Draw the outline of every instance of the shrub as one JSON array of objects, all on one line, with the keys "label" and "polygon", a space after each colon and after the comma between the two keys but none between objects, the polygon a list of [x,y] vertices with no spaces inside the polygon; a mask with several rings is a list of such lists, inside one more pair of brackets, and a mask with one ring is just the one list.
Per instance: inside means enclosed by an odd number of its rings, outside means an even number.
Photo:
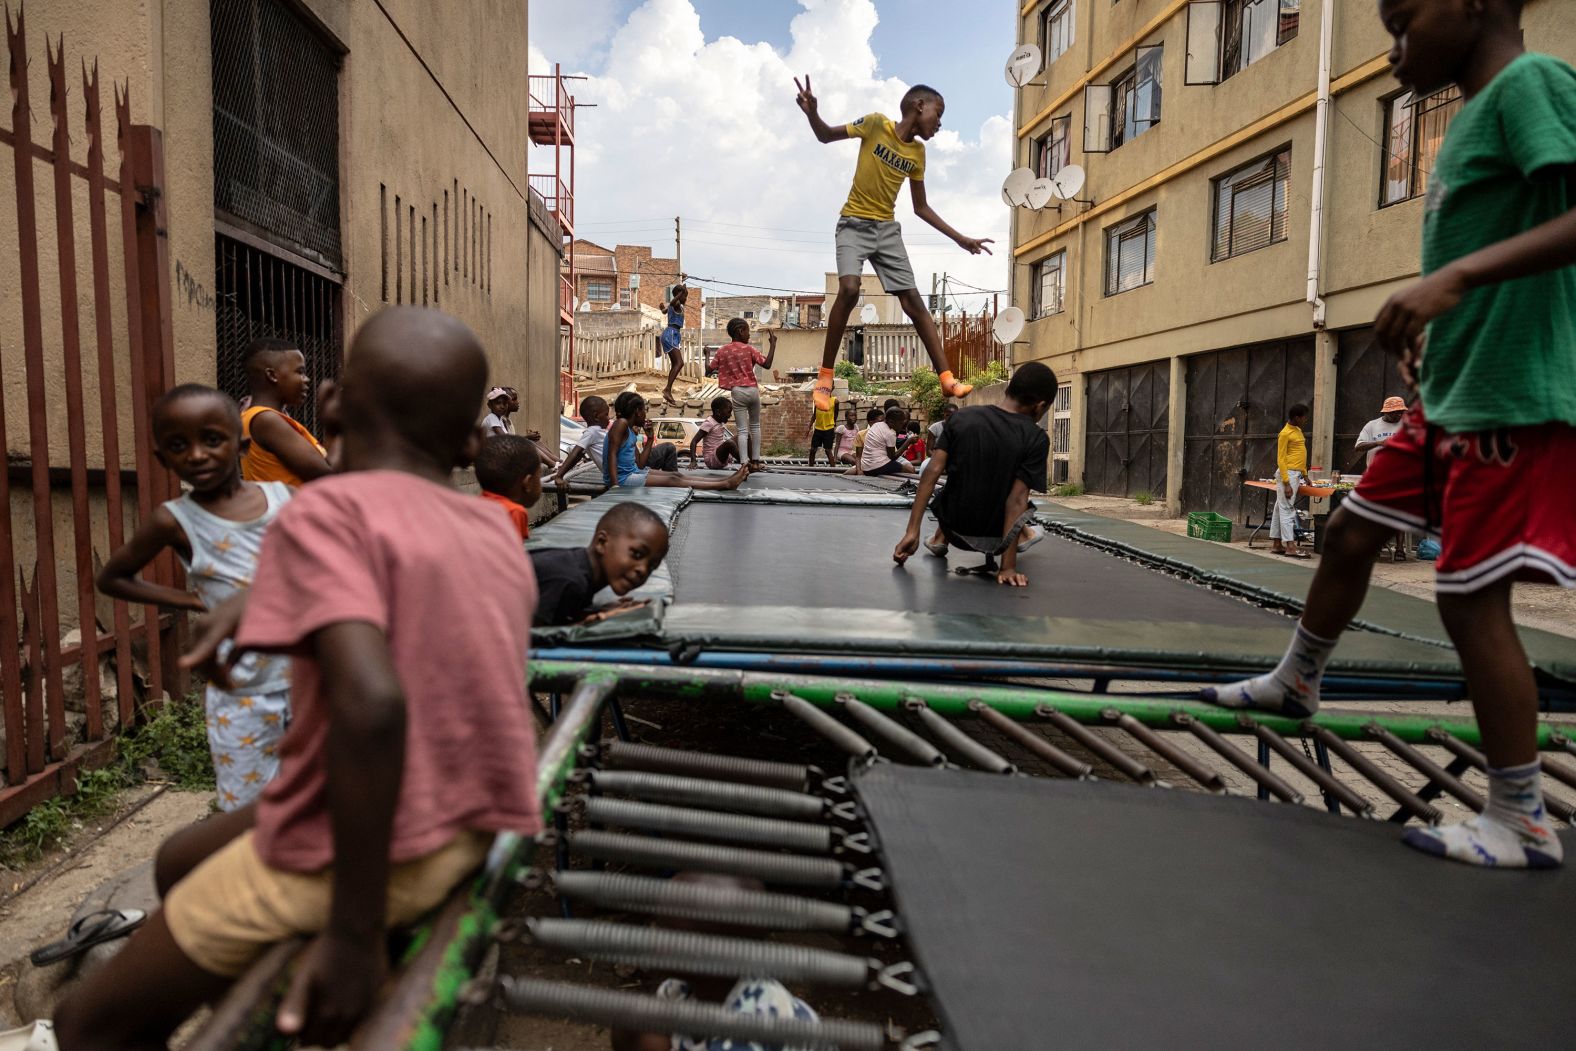
[{"label": "shrub", "polygon": [[846,380],[850,393],[864,393],[870,390],[870,384],[859,367],[846,359],[840,359],[834,364],[834,377]]},{"label": "shrub", "polygon": [[983,369],[967,372],[964,377],[964,382],[978,388],[1001,382],[1007,381],[1010,377],[1006,364],[998,359],[988,363]]},{"label": "shrub", "polygon": [[1146,490],[1134,494],[1133,498],[1140,506],[1147,506],[1153,503],[1154,498],[1153,494]]},{"label": "shrub", "polygon": [[1063,497],[1076,497],[1082,495],[1084,491],[1082,486],[1077,483],[1064,483],[1052,488],[1051,495]]},{"label": "shrub", "polygon": [[927,367],[921,366],[915,370],[908,384],[908,390],[914,407],[920,411],[926,420],[932,421],[940,419],[945,397],[941,391],[939,378],[935,372]]}]

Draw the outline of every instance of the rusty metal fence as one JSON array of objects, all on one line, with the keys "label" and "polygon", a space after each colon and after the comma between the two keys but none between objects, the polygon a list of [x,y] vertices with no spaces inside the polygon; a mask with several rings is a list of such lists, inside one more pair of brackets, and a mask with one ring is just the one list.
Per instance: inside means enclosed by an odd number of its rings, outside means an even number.
[{"label": "rusty metal fence", "polygon": [[[131,123],[130,87],[113,89],[118,171],[107,172],[97,63],[81,62],[80,92],[68,79],[63,40],[46,46],[50,131],[36,139],[24,13],[6,11],[6,36],[12,103],[9,128],[0,128],[13,182],[16,227],[0,232],[0,259],[13,260],[16,296],[5,304],[7,322],[0,330],[0,446],[7,468],[0,476],[0,502],[8,509],[0,541],[0,681],[4,765],[0,785],[0,826],[9,823],[37,803],[73,789],[77,770],[107,758],[113,730],[134,720],[137,699],[185,687],[174,661],[178,621],[95,598],[95,567],[157,503],[176,494],[175,482],[152,455],[147,411],[173,372],[162,147],[159,129]],[[175,586],[179,571],[168,553],[148,569],[152,580]],[[86,259],[78,259],[83,202],[88,230]],[[16,414],[18,393],[25,403],[26,428],[10,426]],[[56,536],[56,521],[70,522],[71,540]],[[45,321],[45,298],[62,308]],[[59,461],[59,432],[65,433],[65,461]],[[59,285],[46,289],[46,273]]]}]

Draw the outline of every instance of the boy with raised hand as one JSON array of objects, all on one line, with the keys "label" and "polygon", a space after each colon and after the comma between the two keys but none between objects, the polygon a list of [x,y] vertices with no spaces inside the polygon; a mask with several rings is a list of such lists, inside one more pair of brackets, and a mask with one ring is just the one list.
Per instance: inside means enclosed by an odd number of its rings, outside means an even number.
[{"label": "boy with raised hand", "polygon": [[290,410],[302,407],[311,389],[304,354],[290,341],[272,338],[257,338],[248,345],[242,356],[249,392],[249,404],[241,415],[243,446],[241,462],[244,479],[256,482],[281,481],[295,488],[331,472],[327,451],[302,424],[289,415]]},{"label": "boy with raised hand", "polygon": [[[931,554],[945,559],[952,544],[988,556],[982,570],[994,570],[998,584],[1026,587],[1029,579],[1017,570],[1017,555],[1043,537],[1043,530],[1033,524],[1029,492],[1045,489],[1049,439],[1038,423],[1057,396],[1057,379],[1050,368],[1036,361],[1021,365],[1012,376],[1001,405],[964,408],[947,417],[919,481],[906,532],[893,553],[899,566],[918,550],[927,504],[938,522],[937,532],[924,545]],[[942,474],[947,473],[948,483],[932,504],[931,496]]]},{"label": "boy with raised hand", "polygon": [[581,618],[590,608],[593,597],[606,586],[621,598],[642,585],[661,564],[669,548],[669,533],[662,519],[648,508],[630,501],[616,504],[600,518],[591,544],[583,548],[539,548],[529,552],[540,590],[535,623],[539,625],[566,624]]},{"label": "boy with raised hand", "polygon": [[160,1047],[194,1009],[219,997],[271,945],[297,935],[312,936],[275,1020],[278,1031],[308,1046],[337,1046],[368,1011],[386,968],[386,931],[429,912],[478,869],[498,831],[531,836],[542,827],[535,790],[535,741],[524,679],[537,589],[523,547],[504,515],[448,485],[451,469],[476,453],[475,409],[486,387],[487,360],[474,335],[459,320],[436,310],[386,308],[360,326],[340,380],[321,399],[324,425],[340,436],[343,471],[305,488],[279,513],[264,539],[256,578],[243,603],[232,600],[215,610],[184,664],[211,663],[222,640],[233,632],[236,652],[269,651],[292,656],[292,723],[280,748],[280,771],[255,806],[218,816],[173,836],[159,851],[154,872],[165,903],[110,962],[87,978],[56,1014],[61,1045],[72,1050]]},{"label": "boy with raised hand", "polygon": [[838,290],[828,317],[823,359],[814,391],[816,409],[827,410],[832,406],[834,365],[849,318],[861,294],[861,275],[866,259],[872,263],[885,291],[897,297],[906,315],[913,321],[948,397],[961,397],[971,392],[973,386],[959,382],[951,372],[932,317],[919,293],[893,209],[904,180],[909,180],[914,214],[972,254],[989,253],[992,240],[967,237],[953,229],[928,205],[924,183],[926,142],[939,131],[945,104],[941,94],[931,87],[917,84],[902,96],[899,122],[875,112],[846,125],[830,126],[820,116],[808,75],[801,86],[796,77],[797,101],[819,142],[825,144],[855,137],[862,141],[852,187],[836,228],[836,249],[839,279]]},{"label": "boy with raised hand", "polygon": [[1418,380],[1419,397],[1329,524],[1323,557],[1289,649],[1278,667],[1266,676],[1207,690],[1205,698],[1230,707],[1259,707],[1303,718],[1318,709],[1320,679],[1338,636],[1361,607],[1375,556],[1398,529],[1430,533],[1442,541],[1435,577],[1439,613],[1458,652],[1490,767],[1488,808],[1464,823],[1406,830],[1405,841],[1416,848],[1470,864],[1511,868],[1559,866],[1564,856],[1541,793],[1535,681],[1511,617],[1511,589],[1517,578],[1576,585],[1576,490],[1567,479],[1576,455],[1576,174],[1576,70],[1556,58],[1523,51],[1519,0],[1381,0],[1379,14],[1394,40],[1389,59],[1396,76],[1418,98],[1455,83],[1464,97],[1430,174],[1423,229],[1422,279],[1389,298],[1375,322],[1380,344],[1403,353],[1403,373]]}]

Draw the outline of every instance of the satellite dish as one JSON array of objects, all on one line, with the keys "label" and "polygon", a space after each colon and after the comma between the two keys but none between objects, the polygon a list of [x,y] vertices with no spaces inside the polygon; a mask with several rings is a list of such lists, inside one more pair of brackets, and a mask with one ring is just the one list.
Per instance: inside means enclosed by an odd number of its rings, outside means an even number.
[{"label": "satellite dish", "polygon": [[1055,183],[1050,178],[1041,178],[1033,181],[1026,192],[1026,199],[1027,207],[1036,210],[1044,209],[1055,196]]},{"label": "satellite dish", "polygon": [[1023,331],[1026,321],[1025,313],[1019,308],[1014,306],[1005,309],[998,314],[993,325],[993,332],[996,339],[1004,345],[1013,343]]},{"label": "satellite dish", "polygon": [[876,307],[872,304],[867,304],[861,309],[860,316],[861,322],[866,325],[872,325],[877,323],[879,315]]},{"label": "satellite dish", "polygon": [[758,326],[763,327],[771,324],[776,316],[775,308],[767,307],[758,312],[757,319]]},{"label": "satellite dish", "polygon": [[1006,64],[1005,77],[1010,86],[1017,88],[1025,86],[1034,75],[1042,68],[1042,51],[1037,45],[1029,43],[1020,46],[1013,51]]},{"label": "satellite dish", "polygon": [[591,304],[590,300],[580,301],[576,309],[577,312],[591,312]]},{"label": "satellite dish", "polygon": [[1036,178],[1033,170],[1025,167],[1012,170],[1004,181],[1002,191],[1004,200],[1012,207],[1023,207],[1027,205],[1027,191]]},{"label": "satellite dish", "polygon": [[1063,167],[1052,179],[1057,197],[1066,200],[1074,199],[1084,186],[1086,181],[1086,172],[1080,165],[1070,164]]}]

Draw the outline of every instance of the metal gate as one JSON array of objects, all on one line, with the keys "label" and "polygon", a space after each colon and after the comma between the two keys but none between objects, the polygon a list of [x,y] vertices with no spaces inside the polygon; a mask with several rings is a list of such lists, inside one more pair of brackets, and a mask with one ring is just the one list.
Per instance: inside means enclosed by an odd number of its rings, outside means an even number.
[{"label": "metal gate", "polygon": [[1216,511],[1241,522],[1245,509],[1257,512],[1261,500],[1246,498],[1243,481],[1270,477],[1275,469],[1276,438],[1285,422],[1287,409],[1298,402],[1311,404],[1314,385],[1314,337],[1307,337],[1264,343],[1197,355],[1188,359],[1182,500],[1184,511]]},{"label": "metal gate", "polygon": [[1088,492],[1130,497],[1143,491],[1162,498],[1166,490],[1170,385],[1170,361],[1164,360],[1129,367],[1092,373],[1087,378],[1084,484]]},{"label": "metal gate", "polygon": [[[0,534],[0,703],[4,766],[0,784],[0,826],[10,823],[34,805],[72,789],[77,769],[109,757],[114,727],[132,723],[137,695],[185,688],[173,658],[181,618],[95,596],[95,566],[128,535],[128,517],[144,521],[156,504],[177,494],[173,478],[154,458],[146,414],[168,385],[173,367],[162,145],[158,128],[132,124],[129,88],[115,87],[113,125],[119,155],[118,172],[107,168],[97,64],[80,63],[81,81],[69,77],[63,42],[46,48],[48,100],[31,95],[25,18],[7,11],[7,41],[12,99],[9,128],[0,128],[0,143],[8,148],[16,222],[0,242],[0,252],[15,260],[20,322],[0,339],[0,369],[24,395],[26,445],[10,448],[4,391],[0,388],[0,502],[7,512]],[[179,570],[166,552],[144,574],[155,583],[178,587]],[[55,523],[70,523],[71,541],[57,544]],[[35,140],[35,104],[49,119]],[[54,219],[52,230],[40,229],[40,203]]]},{"label": "metal gate", "polygon": [[1334,453],[1332,466],[1342,471],[1361,472],[1363,465],[1351,452],[1364,425],[1378,416],[1384,399],[1393,395],[1411,398],[1400,376],[1398,352],[1383,350],[1377,342],[1371,325],[1338,333],[1337,383],[1335,403]]}]

